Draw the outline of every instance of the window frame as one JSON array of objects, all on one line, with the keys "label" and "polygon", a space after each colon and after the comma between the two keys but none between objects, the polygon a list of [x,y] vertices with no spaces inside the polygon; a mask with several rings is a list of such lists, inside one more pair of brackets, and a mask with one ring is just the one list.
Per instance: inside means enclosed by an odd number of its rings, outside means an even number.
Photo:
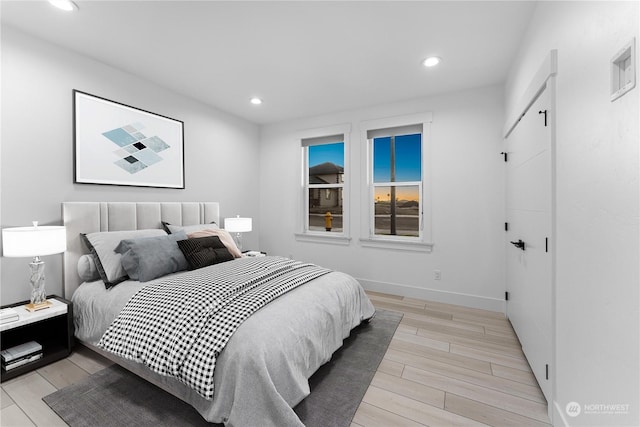
[{"label": "window frame", "polygon": [[[296,240],[314,242],[344,245],[348,245],[351,239],[349,234],[350,176],[349,157],[351,124],[339,125],[309,130],[301,132],[297,138],[301,153],[301,165],[300,200],[299,204],[300,212],[298,216],[298,230],[295,234]],[[329,144],[329,138],[338,135],[342,135],[342,141],[344,145],[344,171],[341,184],[309,184],[308,146],[312,145]],[[329,232],[309,229],[309,191],[314,188],[342,188],[342,232]],[[309,143],[309,139],[321,141],[326,138],[328,142]],[[336,139],[332,142],[341,142]]]},{"label": "window frame", "polygon": [[[431,252],[433,245],[432,239],[431,218],[432,201],[430,152],[431,140],[430,130],[432,119],[432,113],[422,113],[416,114],[364,121],[360,123],[361,139],[364,146],[366,155],[362,158],[362,169],[363,173],[361,207],[361,233],[360,242],[362,246],[424,252]],[[374,156],[373,149],[373,140],[382,135],[369,138],[369,133],[375,133],[387,129],[408,127],[421,126],[421,181],[384,183],[375,183],[373,173]],[[420,193],[419,212],[419,236],[375,235],[375,187],[390,186],[389,183],[397,187],[418,184]]]}]

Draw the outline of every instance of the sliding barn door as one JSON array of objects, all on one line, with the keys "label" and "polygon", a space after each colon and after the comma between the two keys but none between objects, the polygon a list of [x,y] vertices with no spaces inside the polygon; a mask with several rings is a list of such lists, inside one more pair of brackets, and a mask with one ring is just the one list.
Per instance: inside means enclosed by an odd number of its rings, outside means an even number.
[{"label": "sliding barn door", "polygon": [[551,240],[552,224],[552,185],[551,118],[549,90],[546,86],[507,138],[506,143],[507,160],[506,165],[506,192],[507,236],[506,261],[508,298],[507,303],[507,314],[520,340],[524,352],[546,398],[550,403],[552,387],[549,366],[552,360],[553,342],[553,309]]}]

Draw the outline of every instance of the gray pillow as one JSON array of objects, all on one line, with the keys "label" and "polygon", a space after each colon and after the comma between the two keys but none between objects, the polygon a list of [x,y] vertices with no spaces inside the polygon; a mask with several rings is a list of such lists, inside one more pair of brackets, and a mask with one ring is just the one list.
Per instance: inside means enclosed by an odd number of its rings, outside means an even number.
[{"label": "gray pillow", "polygon": [[94,256],[97,269],[107,289],[129,278],[121,264],[121,255],[113,251],[123,239],[129,239],[167,235],[165,231],[161,229],[147,229],[145,230],[113,231],[114,232],[99,232],[87,234],[81,234],[82,238],[90,251]]},{"label": "gray pillow", "polygon": [[179,271],[186,270],[189,266],[185,257],[178,246],[177,241],[187,239],[187,235],[184,231],[180,231],[174,234],[161,236],[122,240],[119,245],[115,248],[115,252],[122,254],[121,263],[129,278],[142,282],[146,282],[165,275]]},{"label": "gray pillow", "polygon": [[100,275],[97,268],[94,255],[90,254],[86,254],[79,257],[77,268],[79,276],[83,282],[89,282],[93,281],[100,280]]},{"label": "gray pillow", "polygon": [[214,222],[207,224],[200,224],[184,226],[180,225],[173,225],[166,222],[161,222],[164,228],[169,234],[173,234],[179,231],[183,231],[187,234],[204,230],[209,229],[219,229],[219,226]]}]

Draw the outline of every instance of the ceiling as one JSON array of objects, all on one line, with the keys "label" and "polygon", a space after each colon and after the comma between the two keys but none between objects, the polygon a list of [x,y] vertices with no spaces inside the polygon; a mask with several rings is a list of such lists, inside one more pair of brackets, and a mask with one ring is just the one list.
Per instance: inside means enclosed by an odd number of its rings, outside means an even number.
[{"label": "ceiling", "polygon": [[[422,97],[446,92],[503,83],[534,10],[535,2],[521,1],[345,1],[337,2],[283,1],[74,1],[80,9],[72,13],[60,11],[45,1],[5,1],[1,1],[1,23],[29,33],[256,123],[263,124]],[[420,61],[431,55],[442,56],[442,63],[434,68],[423,68]],[[258,107],[249,103],[251,96],[263,97],[264,103]]]}]

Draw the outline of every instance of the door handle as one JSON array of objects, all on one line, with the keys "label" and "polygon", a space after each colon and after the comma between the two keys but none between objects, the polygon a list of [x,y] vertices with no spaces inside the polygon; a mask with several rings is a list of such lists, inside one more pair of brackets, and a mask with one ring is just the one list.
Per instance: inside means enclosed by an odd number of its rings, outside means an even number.
[{"label": "door handle", "polygon": [[524,251],[525,249],[525,242],[520,239],[517,241],[511,241],[510,243],[514,245],[516,247]]}]

